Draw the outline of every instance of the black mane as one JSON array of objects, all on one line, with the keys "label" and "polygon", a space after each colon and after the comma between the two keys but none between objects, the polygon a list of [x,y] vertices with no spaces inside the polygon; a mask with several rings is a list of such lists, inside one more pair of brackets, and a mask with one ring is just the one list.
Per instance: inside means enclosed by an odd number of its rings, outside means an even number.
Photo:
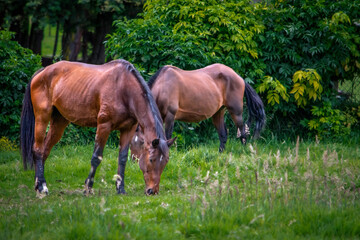
[{"label": "black mane", "polygon": [[146,99],[148,100],[151,111],[154,117],[155,122],[155,126],[156,132],[159,138],[162,139],[166,140],[164,133],[163,126],[163,122],[159,111],[150,89],[141,75],[135,67],[129,62],[125,60],[121,59],[117,60],[115,60],[109,63],[120,63],[124,65],[128,71],[132,73],[138,81],[140,84],[144,92]]},{"label": "black mane", "polygon": [[167,68],[167,66],[163,66],[149,79],[148,84],[148,85],[151,90],[153,86],[156,81],[156,80],[162,71],[163,70]]}]

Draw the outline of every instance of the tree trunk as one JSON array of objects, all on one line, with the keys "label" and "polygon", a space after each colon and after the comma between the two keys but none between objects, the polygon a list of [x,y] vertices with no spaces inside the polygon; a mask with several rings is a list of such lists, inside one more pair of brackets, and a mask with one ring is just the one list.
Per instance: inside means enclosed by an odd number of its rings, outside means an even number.
[{"label": "tree trunk", "polygon": [[77,59],[77,57],[81,49],[81,41],[83,33],[83,28],[82,30],[81,26],[77,26],[76,31],[76,33],[73,41],[71,42],[70,47],[70,53],[69,60],[72,61],[76,61]]},{"label": "tree trunk", "polygon": [[105,61],[105,49],[104,42],[107,34],[110,33],[112,25],[112,13],[107,13],[105,14],[99,14],[97,18],[99,23],[96,27],[94,36],[92,40],[93,50],[91,55],[89,59],[88,60],[89,63],[98,64],[103,64]]},{"label": "tree trunk", "polygon": [[56,55],[58,40],[59,31],[60,23],[61,22],[57,21],[56,31],[55,40],[53,51],[52,59],[54,59]]},{"label": "tree trunk", "polygon": [[93,33],[89,32],[85,29],[84,29],[82,45],[82,61],[84,62],[88,62],[88,57],[89,59],[88,52],[88,43],[91,42],[92,34]]},{"label": "tree trunk", "polygon": [[[2,28],[4,23],[5,23],[5,11],[0,11],[0,28]],[[5,9],[5,7],[3,5],[5,4],[1,3],[0,2],[0,7],[1,9]]]},{"label": "tree trunk", "polygon": [[[1,8],[0,12],[1,11],[5,18],[3,20],[5,24],[6,20],[6,16],[11,17],[9,18],[10,24],[9,31],[14,32],[15,32],[15,36],[14,40],[18,42],[22,47],[28,48],[29,40],[29,34],[28,36],[29,28],[29,20],[28,15],[25,14],[24,10],[26,3],[26,1],[16,1],[14,0],[11,4],[11,6],[6,6],[4,5],[5,9]],[[6,4],[7,3],[1,3],[0,5]],[[8,10],[8,12],[5,11],[6,7]]]},{"label": "tree trunk", "polygon": [[9,31],[14,32],[15,32],[15,36],[14,40],[18,42],[22,47],[27,48],[29,47],[29,43],[28,28],[29,22],[27,17],[23,18],[17,18],[12,20],[10,26]]},{"label": "tree trunk", "polygon": [[73,35],[74,35],[71,30],[70,23],[71,22],[65,21],[63,27],[62,44],[62,59],[65,60],[69,60],[70,52],[70,44],[72,41]]},{"label": "tree trunk", "polygon": [[40,27],[39,21],[38,23],[37,21],[32,23],[29,42],[29,48],[36,54],[42,55],[41,54],[41,49],[44,32],[44,29]]}]

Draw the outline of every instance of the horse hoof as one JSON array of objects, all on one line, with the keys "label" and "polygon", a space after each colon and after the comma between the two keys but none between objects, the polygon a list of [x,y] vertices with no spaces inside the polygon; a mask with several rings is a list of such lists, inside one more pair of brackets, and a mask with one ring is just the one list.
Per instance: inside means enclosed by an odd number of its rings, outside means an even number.
[{"label": "horse hoof", "polygon": [[41,190],[41,192],[38,188],[36,191],[36,197],[37,197],[41,199],[47,196],[48,194],[48,189],[45,187],[46,188]]},{"label": "horse hoof", "polygon": [[41,192],[42,193],[48,195],[48,191],[49,193],[47,186],[45,186],[47,185],[43,186],[43,188]]},{"label": "horse hoof", "polygon": [[126,191],[122,188],[121,188],[117,190],[117,194],[122,195],[127,195]]},{"label": "horse hoof", "polygon": [[37,196],[37,197],[42,198],[48,195],[49,191],[47,187],[45,182],[44,182],[41,184],[37,183],[36,187],[35,185],[35,189]]},{"label": "horse hoof", "polygon": [[85,189],[83,193],[84,193],[85,197],[86,196],[94,194],[94,192],[92,188],[88,188],[86,189]]}]

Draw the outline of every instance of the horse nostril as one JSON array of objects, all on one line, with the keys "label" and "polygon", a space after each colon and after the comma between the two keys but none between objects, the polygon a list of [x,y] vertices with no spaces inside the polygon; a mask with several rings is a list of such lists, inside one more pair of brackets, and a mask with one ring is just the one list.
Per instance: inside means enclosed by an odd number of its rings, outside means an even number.
[{"label": "horse nostril", "polygon": [[150,195],[152,195],[154,193],[152,189],[151,188],[147,190],[147,194]]}]

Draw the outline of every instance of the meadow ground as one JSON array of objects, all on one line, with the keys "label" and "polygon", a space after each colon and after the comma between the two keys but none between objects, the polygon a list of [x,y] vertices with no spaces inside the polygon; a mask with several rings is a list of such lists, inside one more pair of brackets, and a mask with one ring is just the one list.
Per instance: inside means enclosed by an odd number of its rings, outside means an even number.
[{"label": "meadow ground", "polygon": [[45,165],[45,173],[50,193],[47,197],[41,199],[37,197],[33,189],[34,171],[23,171],[19,151],[4,150],[0,151],[0,239],[188,239],[310,239],[339,238],[360,239],[360,148],[358,143],[323,143],[295,141],[291,142],[281,142],[273,140],[263,140],[252,142],[244,147],[237,141],[229,140],[225,153],[219,154],[217,142],[207,144],[184,150],[172,148],[169,162],[162,175],[159,196],[144,196],[144,182],[142,173],[136,162],[128,161],[126,171],[126,185],[127,195],[117,195],[113,178],[117,168],[117,148],[107,147],[104,153],[104,159],[95,176],[94,194],[86,197],[82,193],[84,181],[88,174],[93,145],[81,146],[73,145],[55,147]]}]

